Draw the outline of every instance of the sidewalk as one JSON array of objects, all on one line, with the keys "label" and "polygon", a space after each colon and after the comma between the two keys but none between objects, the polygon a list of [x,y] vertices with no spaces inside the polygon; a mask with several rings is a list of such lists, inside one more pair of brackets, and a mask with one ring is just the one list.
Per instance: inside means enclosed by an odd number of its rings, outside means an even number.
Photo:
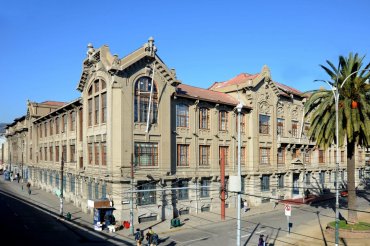
[{"label": "sidewalk", "polygon": [[[21,187],[22,183],[5,181],[1,175],[0,178],[0,190],[11,195],[17,196],[25,201],[30,203],[48,213],[52,216],[59,218],[60,201],[58,197],[53,194],[39,188],[31,187],[32,192],[31,195],[27,195],[26,184],[23,184],[24,188],[22,191]],[[211,212],[199,212],[198,214],[184,215],[180,217],[182,226],[171,228],[170,220],[160,221],[156,221],[141,223],[134,223],[134,229],[139,228],[144,231],[150,227],[162,238],[176,231],[198,228],[204,225],[213,224],[220,222],[222,222],[220,214],[220,211],[215,211]],[[99,232],[93,230],[93,219],[91,215],[85,213],[79,208],[68,202],[64,201],[64,215],[68,212],[72,214],[72,218],[71,222],[65,220],[65,223],[70,223],[105,237],[111,241],[117,239],[116,243],[121,245],[123,240],[128,245],[135,245],[134,237],[130,233],[130,229],[124,229],[111,233],[105,231]],[[267,203],[257,207],[253,207],[246,213],[241,210],[241,217],[252,216],[277,209],[283,210],[283,204]],[[236,208],[226,208],[225,221],[233,220],[237,217]]]}]

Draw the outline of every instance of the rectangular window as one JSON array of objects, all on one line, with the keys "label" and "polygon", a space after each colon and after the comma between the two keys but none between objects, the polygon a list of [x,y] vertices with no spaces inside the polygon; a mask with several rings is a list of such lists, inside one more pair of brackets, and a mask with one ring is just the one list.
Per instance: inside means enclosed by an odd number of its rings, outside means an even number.
[{"label": "rectangular window", "polygon": [[177,188],[182,188],[177,190],[177,199],[180,200],[185,200],[189,199],[188,181],[189,180],[179,180],[177,184]]},{"label": "rectangular window", "polygon": [[199,112],[199,116],[200,120],[199,123],[199,128],[202,129],[209,129],[209,110],[206,108],[200,108]]},{"label": "rectangular window", "polygon": [[202,166],[209,166],[210,164],[210,146],[206,145],[200,145],[199,148],[199,165]]},{"label": "rectangular window", "polygon": [[45,132],[43,133],[45,133],[45,137],[47,137],[47,122],[44,123],[44,128]]},{"label": "rectangular window", "polygon": [[[245,165],[246,156],[244,155],[246,154],[245,151],[245,147],[241,147],[241,151],[240,155],[241,153],[240,162],[241,165]],[[235,158],[236,163],[238,160],[238,148],[236,148],[236,152],[234,153],[236,153]]]},{"label": "rectangular window", "polygon": [[99,199],[99,183],[95,183],[95,190],[94,188],[95,192],[95,199]]},{"label": "rectangular window", "polygon": [[70,162],[76,162],[75,151],[76,151],[75,146],[76,145],[70,145]]},{"label": "rectangular window", "polygon": [[51,146],[50,145],[49,150],[50,161],[53,161],[54,154],[53,153],[53,147]]},{"label": "rectangular window", "polygon": [[177,166],[189,166],[189,145],[178,144],[177,147]]},{"label": "rectangular window", "polygon": [[156,187],[155,183],[138,183],[137,190],[139,190],[139,192],[137,194],[137,205],[141,206],[144,205],[156,204],[156,190],[155,192]]},{"label": "rectangular window", "polygon": [[50,134],[48,135],[52,136],[53,134],[53,122],[54,121],[50,120],[49,125]]},{"label": "rectangular window", "polygon": [[95,165],[99,165],[100,163],[100,154],[99,147],[99,143],[94,143],[94,147],[95,161]]},{"label": "rectangular window", "polygon": [[176,126],[179,127],[189,127],[189,108],[187,105],[181,104],[180,105],[176,105]]},{"label": "rectangular window", "polygon": [[94,116],[94,122],[95,124],[99,124],[99,106],[100,108],[99,103],[99,96],[95,96],[94,99],[94,107],[95,111]]},{"label": "rectangular window", "polygon": [[105,166],[106,166],[107,162],[106,161],[106,153],[107,151],[106,142],[102,142],[104,143],[101,143],[101,147],[102,161],[102,165]]},{"label": "rectangular window", "polygon": [[200,196],[202,198],[209,197],[210,195],[210,187],[209,187],[211,183],[211,180],[207,179],[201,179]]},{"label": "rectangular window", "polygon": [[228,129],[228,112],[224,111],[220,111],[219,114],[219,131],[227,131]]},{"label": "rectangular window", "polygon": [[66,133],[67,129],[67,122],[68,124],[67,120],[67,116],[65,113],[62,117],[63,131],[63,133]]},{"label": "rectangular window", "polygon": [[101,94],[101,101],[102,99],[101,106],[101,121],[102,123],[106,123],[107,117],[107,94],[106,92]]},{"label": "rectangular window", "polygon": [[297,135],[299,135],[298,131],[299,127],[298,125],[298,121],[292,121],[292,137],[297,137],[295,138],[300,137]]},{"label": "rectangular window", "polygon": [[47,161],[48,161],[47,156],[47,147],[44,147],[44,160]]},{"label": "rectangular window", "polygon": [[58,116],[55,120],[55,128],[56,132],[54,133],[59,134],[59,126],[60,128],[59,123],[60,125],[59,121],[60,123],[59,118]]},{"label": "rectangular window", "polygon": [[268,175],[262,175],[261,180],[261,191],[269,191],[270,189],[270,176]]},{"label": "rectangular window", "polygon": [[219,155],[220,165],[221,163],[222,155],[224,155],[224,158],[225,166],[228,166],[229,164],[229,147],[227,146],[222,146],[220,147],[219,148]]},{"label": "rectangular window", "polygon": [[320,172],[319,175],[319,179],[320,183],[324,188],[325,180],[325,172]]},{"label": "rectangular window", "polygon": [[40,138],[44,137],[43,136],[42,129],[42,125],[40,123],[39,127],[40,131]]},{"label": "rectangular window", "polygon": [[134,151],[135,165],[142,166],[158,166],[158,147],[157,143],[135,143],[134,147]]},{"label": "rectangular window", "polygon": [[[241,113],[240,118],[241,118],[240,123],[240,129],[241,133],[244,133],[245,131],[245,115]],[[237,114],[236,119],[236,131],[238,131],[239,116]]]},{"label": "rectangular window", "polygon": [[280,118],[277,118],[277,134],[281,136],[284,136],[284,119]]},{"label": "rectangular window", "polygon": [[107,195],[106,197],[107,191],[106,193],[107,185],[106,184],[102,184],[102,194],[101,199],[106,199]]},{"label": "rectangular window", "polygon": [[88,195],[87,196],[89,200],[90,200],[94,199],[92,197],[92,182],[90,182],[92,181],[88,182]]},{"label": "rectangular window", "polygon": [[63,145],[62,148],[62,158],[64,162],[68,159],[66,157],[67,155],[67,149],[66,145]]},{"label": "rectangular window", "polygon": [[58,162],[59,162],[59,146],[55,146],[55,161]]},{"label": "rectangular window", "polygon": [[305,150],[304,153],[304,159],[305,157],[304,161],[307,165],[308,164],[311,162],[311,152],[309,150]]},{"label": "rectangular window", "polygon": [[79,110],[79,140],[82,141],[83,131],[83,112],[81,107]]},{"label": "rectangular window", "polygon": [[325,163],[325,159],[324,150],[319,150],[319,163]]},{"label": "rectangular window", "polygon": [[260,114],[259,117],[259,133],[262,134],[269,134],[270,118],[270,116],[266,115],[264,115]]},{"label": "rectangular window", "polygon": [[88,145],[88,164],[92,165],[93,161],[93,145],[94,144],[90,143]]},{"label": "rectangular window", "polygon": [[74,111],[73,110],[70,114],[70,129],[71,131],[75,131],[76,125],[76,112]]},{"label": "rectangular window", "polygon": [[69,178],[70,184],[70,191],[71,193],[75,193],[75,184],[76,180],[75,175],[71,175],[70,180]]},{"label": "rectangular window", "polygon": [[279,176],[278,174],[278,188],[284,188],[284,174],[280,174]]},{"label": "rectangular window", "polygon": [[92,116],[93,112],[92,103],[92,98],[88,99],[88,126],[92,126]]},{"label": "rectangular window", "polygon": [[284,147],[280,147],[279,149],[278,147],[277,160],[278,164],[285,164],[285,149]]},{"label": "rectangular window", "polygon": [[270,164],[270,148],[262,147],[260,147],[260,164]]}]

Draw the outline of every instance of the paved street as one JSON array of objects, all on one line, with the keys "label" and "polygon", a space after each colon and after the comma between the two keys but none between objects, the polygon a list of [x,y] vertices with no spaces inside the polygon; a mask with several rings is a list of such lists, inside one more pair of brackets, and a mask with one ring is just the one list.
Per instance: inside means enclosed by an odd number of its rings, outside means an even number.
[{"label": "paved street", "polygon": [[[59,199],[54,195],[34,187],[31,196],[21,189],[21,185],[15,182],[4,181],[0,175],[0,215],[5,222],[0,223],[1,232],[16,241],[14,245],[34,242],[44,245],[51,243],[61,245],[67,243],[73,245],[83,244],[92,245],[98,244],[105,245],[134,245],[133,238],[127,229],[121,230],[115,233],[97,232],[93,230],[91,215],[82,213],[80,209],[67,202],[65,204],[65,211],[72,213],[72,222],[62,221],[58,218],[59,208]],[[289,235],[287,231],[287,218],[284,213],[284,205],[269,203],[242,213],[241,234],[242,245],[257,245],[258,236],[262,234],[270,245],[334,245],[334,238],[325,232],[326,223],[334,220],[333,199],[312,206],[306,205],[292,206],[292,215],[289,219],[293,226]],[[160,245],[236,245],[236,210],[228,207],[226,214],[226,221],[221,221],[219,212],[210,212],[181,216],[183,226],[170,229],[169,221],[159,222],[148,222],[140,224],[135,224],[135,228],[146,229],[150,226],[160,235]],[[369,210],[369,196],[364,192],[358,200],[359,210],[364,211],[359,213],[359,217],[364,221],[370,221]],[[370,245],[367,239],[341,240],[340,245]],[[345,198],[341,199],[341,205],[345,206]],[[345,207],[341,211],[346,216]]]}]

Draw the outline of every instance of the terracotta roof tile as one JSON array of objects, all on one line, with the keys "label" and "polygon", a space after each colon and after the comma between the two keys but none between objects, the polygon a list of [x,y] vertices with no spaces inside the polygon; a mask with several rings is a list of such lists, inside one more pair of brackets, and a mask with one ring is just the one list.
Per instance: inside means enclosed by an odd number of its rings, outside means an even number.
[{"label": "terracotta roof tile", "polygon": [[296,95],[302,96],[303,93],[300,91],[296,89],[286,85],[279,83],[274,81],[274,82],[279,89],[284,91],[285,92],[289,92]]},{"label": "terracotta roof tile", "polygon": [[208,89],[214,89],[226,87],[232,85],[240,84],[246,82],[247,82],[247,80],[256,78],[259,75],[257,74],[252,75],[247,73],[246,73],[242,73],[229,80],[222,82],[216,82]]},{"label": "terracotta roof tile", "polygon": [[239,103],[238,100],[231,96],[225,93],[213,91],[211,90],[199,88],[184,84],[180,84],[177,88],[177,95],[186,97],[202,99],[206,101],[209,101],[218,103],[222,103],[236,106]]},{"label": "terracotta roof tile", "polygon": [[41,104],[43,104],[51,106],[56,106],[60,107],[65,105],[66,104],[65,102],[51,101],[45,101],[40,103]]}]

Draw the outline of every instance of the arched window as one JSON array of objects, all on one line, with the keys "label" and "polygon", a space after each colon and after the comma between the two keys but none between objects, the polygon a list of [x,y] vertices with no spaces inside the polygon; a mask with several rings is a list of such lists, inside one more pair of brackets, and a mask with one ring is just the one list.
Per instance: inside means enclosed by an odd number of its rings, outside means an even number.
[{"label": "arched window", "polygon": [[[142,77],[136,81],[135,86],[134,109],[134,122],[147,122],[150,95],[151,91],[152,79],[148,77]],[[158,111],[158,105],[157,88],[154,82],[152,93],[152,103],[150,111],[150,123],[157,123]]]},{"label": "arched window", "polygon": [[88,103],[87,107],[88,113],[88,126],[97,125],[102,123],[106,123],[107,115],[107,98],[106,85],[105,81],[101,80],[102,79],[98,79],[93,82],[88,91]]}]

